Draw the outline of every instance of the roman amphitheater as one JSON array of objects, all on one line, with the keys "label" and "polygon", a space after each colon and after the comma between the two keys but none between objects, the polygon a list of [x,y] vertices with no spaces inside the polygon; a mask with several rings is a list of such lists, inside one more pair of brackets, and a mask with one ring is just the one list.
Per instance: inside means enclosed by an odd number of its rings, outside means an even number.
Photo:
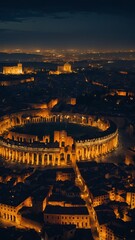
[{"label": "roman amphitheater", "polygon": [[[99,159],[104,155],[116,149],[118,145],[118,131],[116,125],[110,121],[95,117],[86,115],[76,114],[71,113],[69,114],[55,113],[50,110],[46,108],[47,109],[29,110],[20,112],[9,115],[4,116],[0,118],[0,155],[7,161],[11,163],[25,164],[29,166],[37,167],[56,166],[68,166],[75,163],[77,161],[89,161]],[[40,129],[40,137],[37,131],[26,131],[30,127]],[[91,133],[89,129],[96,129],[96,133]],[[72,134],[72,129],[76,129],[76,133]],[[58,125],[62,127],[58,129],[54,127]]]}]

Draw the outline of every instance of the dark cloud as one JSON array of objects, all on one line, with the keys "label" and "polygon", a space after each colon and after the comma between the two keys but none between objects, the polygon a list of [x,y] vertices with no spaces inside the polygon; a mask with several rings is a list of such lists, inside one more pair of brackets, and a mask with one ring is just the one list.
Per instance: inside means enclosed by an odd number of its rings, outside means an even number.
[{"label": "dark cloud", "polygon": [[113,14],[127,16],[135,16],[135,1],[133,0],[70,0],[66,1],[60,0],[42,0],[34,1],[30,0],[26,1],[22,0],[18,1],[18,0],[9,0],[5,1],[2,1],[0,5],[0,20],[3,21],[21,21],[26,18],[44,16],[47,14],[52,14],[57,13],[57,18],[59,13],[65,12],[75,14],[73,13],[84,12],[90,13],[107,14]]},{"label": "dark cloud", "polygon": [[1,34],[6,33],[10,31],[11,30],[7,29],[0,28],[0,37],[1,35]]},{"label": "dark cloud", "polygon": [[113,46],[125,48],[135,48],[135,33],[134,29],[135,21],[135,0],[37,0],[39,1],[31,0],[7,0],[1,2],[0,7],[0,48],[10,46],[14,46],[18,48],[24,47],[26,46],[31,48],[31,46],[36,47],[84,47],[111,47]]}]

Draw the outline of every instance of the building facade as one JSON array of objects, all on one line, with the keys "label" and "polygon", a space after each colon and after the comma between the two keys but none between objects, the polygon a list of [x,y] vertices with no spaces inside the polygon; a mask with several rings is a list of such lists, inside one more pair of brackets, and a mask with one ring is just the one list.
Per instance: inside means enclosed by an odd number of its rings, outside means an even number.
[{"label": "building facade", "polygon": [[12,75],[16,74],[14,75],[23,74],[22,65],[20,62],[19,64],[16,65],[18,66],[4,66],[3,69],[3,74],[14,74]]},{"label": "building facade", "polygon": [[57,70],[55,71],[50,71],[49,74],[53,74],[60,75],[58,74],[63,74],[67,73],[65,74],[72,73],[72,71],[71,64],[67,63],[65,63],[65,64],[61,66],[57,66]]},{"label": "building facade", "polygon": [[45,210],[44,215],[44,219],[45,223],[57,224],[68,225],[76,225],[76,228],[82,228],[89,229],[90,227],[90,219],[88,211],[86,207],[68,207],[52,206],[48,205]]}]

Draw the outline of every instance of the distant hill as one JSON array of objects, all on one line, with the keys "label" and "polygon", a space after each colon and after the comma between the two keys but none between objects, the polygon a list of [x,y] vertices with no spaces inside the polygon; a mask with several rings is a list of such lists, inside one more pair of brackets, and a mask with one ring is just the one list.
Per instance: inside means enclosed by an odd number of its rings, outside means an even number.
[{"label": "distant hill", "polygon": [[19,53],[6,53],[0,52],[0,62],[20,62],[18,61],[23,62],[38,62],[43,61],[44,57],[44,56],[39,54],[35,54]]}]

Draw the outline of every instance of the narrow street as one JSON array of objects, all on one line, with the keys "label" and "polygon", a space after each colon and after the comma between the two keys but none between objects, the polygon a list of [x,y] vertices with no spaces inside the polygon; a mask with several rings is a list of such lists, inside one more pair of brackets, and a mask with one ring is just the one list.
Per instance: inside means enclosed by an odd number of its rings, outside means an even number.
[{"label": "narrow street", "polygon": [[90,222],[92,235],[94,240],[99,240],[99,236],[98,225],[97,216],[93,206],[92,205],[92,197],[84,181],[81,176],[80,172],[77,165],[76,166],[75,164],[74,169],[76,176],[76,186],[78,186],[79,187],[81,191],[81,195],[82,199],[86,202],[86,204],[89,214],[90,218]]}]

